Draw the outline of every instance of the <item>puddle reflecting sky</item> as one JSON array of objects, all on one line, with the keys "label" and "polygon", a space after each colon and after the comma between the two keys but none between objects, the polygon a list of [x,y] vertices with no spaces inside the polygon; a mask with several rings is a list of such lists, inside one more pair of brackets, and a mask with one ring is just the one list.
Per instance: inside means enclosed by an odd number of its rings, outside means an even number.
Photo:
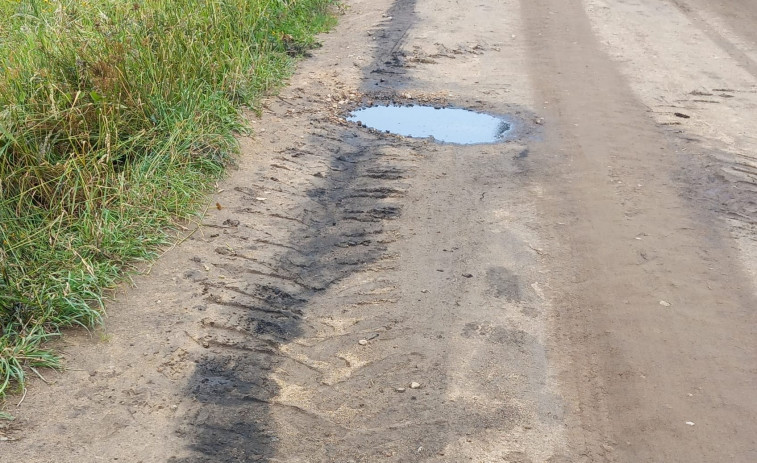
[{"label": "puddle reflecting sky", "polygon": [[387,131],[400,135],[421,138],[431,137],[440,142],[459,144],[495,143],[501,141],[510,126],[507,122],[500,118],[467,110],[454,108],[444,108],[438,109],[428,106],[373,106],[352,112],[347,119],[352,122],[360,122],[369,127],[382,131]]}]

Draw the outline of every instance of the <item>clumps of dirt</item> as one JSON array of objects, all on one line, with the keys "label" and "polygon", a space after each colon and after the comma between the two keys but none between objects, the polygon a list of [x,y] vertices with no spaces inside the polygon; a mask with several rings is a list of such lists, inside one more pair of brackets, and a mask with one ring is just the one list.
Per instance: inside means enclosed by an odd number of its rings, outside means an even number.
[{"label": "clumps of dirt", "polygon": [[16,434],[20,432],[17,422],[13,420],[13,418],[9,416],[5,418],[0,414],[0,442],[7,441],[13,441],[17,439]]},{"label": "clumps of dirt", "polygon": [[328,107],[332,121],[342,125],[347,125],[346,114],[357,109],[381,105],[409,106],[414,105],[425,105],[437,107],[445,107],[450,105],[447,94],[442,92],[428,93],[394,92],[387,91],[367,92],[362,92],[355,90],[343,90],[338,92],[328,94],[326,98],[332,102]]},{"label": "clumps of dirt", "polygon": [[[440,108],[449,106],[448,94],[443,92],[431,93],[400,92],[388,91],[362,92],[354,90],[344,90],[328,94],[327,98],[332,102],[327,106],[328,112],[327,120],[341,126],[353,125],[347,119],[348,114],[358,109],[384,105],[401,106],[426,105]],[[371,133],[401,138],[401,136],[387,133],[361,125],[365,129]]]}]

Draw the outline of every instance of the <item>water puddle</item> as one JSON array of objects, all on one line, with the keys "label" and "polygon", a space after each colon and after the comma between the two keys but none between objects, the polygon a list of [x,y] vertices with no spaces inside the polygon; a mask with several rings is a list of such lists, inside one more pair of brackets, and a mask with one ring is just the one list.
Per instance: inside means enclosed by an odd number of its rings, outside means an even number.
[{"label": "water puddle", "polygon": [[353,111],[347,119],[352,122],[361,123],[368,127],[381,131],[386,131],[403,136],[419,138],[426,138],[430,137],[439,142],[458,144],[471,144],[494,143],[502,141],[506,133],[510,128],[510,124],[501,118],[468,110],[453,108],[437,108],[429,106],[388,106],[374,106]]}]

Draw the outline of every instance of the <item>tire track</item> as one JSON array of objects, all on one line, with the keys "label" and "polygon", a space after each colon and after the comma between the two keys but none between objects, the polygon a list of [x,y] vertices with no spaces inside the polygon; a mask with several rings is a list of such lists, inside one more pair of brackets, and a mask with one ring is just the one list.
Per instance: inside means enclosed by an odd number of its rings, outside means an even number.
[{"label": "tire track", "polygon": [[[270,174],[281,169],[273,165],[244,188],[236,188],[238,203],[228,205],[239,222],[233,241],[242,247],[218,246],[213,260],[197,265],[209,265],[233,277],[233,281],[210,277],[197,280],[209,314],[197,339],[207,348],[188,383],[187,392],[198,404],[179,430],[192,444],[196,456],[173,461],[258,461],[272,458],[276,438],[271,429],[271,409],[284,407],[311,425],[335,431],[340,428],[317,414],[274,401],[282,392],[270,373],[285,362],[307,366],[308,374],[328,375],[329,365],[315,365],[281,351],[281,347],[315,328],[308,315],[313,304],[339,282],[349,276],[376,271],[385,279],[393,258],[386,249],[393,236],[387,224],[402,214],[401,200],[407,191],[402,181],[411,176],[412,162],[380,154],[382,141],[351,138],[349,129],[318,120],[314,130],[332,134],[334,139],[349,140],[338,145],[320,142],[321,135],[314,136],[307,152],[292,150],[288,169],[293,178],[308,177],[313,186],[298,194],[296,186],[281,186]],[[374,303],[377,295],[363,293],[339,296],[355,305]],[[261,227],[254,220],[257,215],[285,220],[270,222]],[[328,166],[327,174],[316,177],[308,174],[315,166]],[[266,201],[256,200],[257,195],[265,191]],[[277,245],[269,246],[273,241],[263,235],[275,237]],[[389,298],[391,294],[382,292],[380,297]],[[348,365],[348,372],[360,366]]]}]

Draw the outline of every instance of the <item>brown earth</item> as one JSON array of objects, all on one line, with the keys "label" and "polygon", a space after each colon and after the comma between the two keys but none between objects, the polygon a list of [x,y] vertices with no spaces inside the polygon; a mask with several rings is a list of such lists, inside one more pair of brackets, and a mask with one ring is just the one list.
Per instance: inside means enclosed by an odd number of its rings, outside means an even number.
[{"label": "brown earth", "polygon": [[[256,137],[244,140],[240,164],[220,186],[201,225],[109,304],[105,330],[91,334],[68,332],[60,344],[69,369],[30,382],[26,397],[11,398],[8,409],[19,419],[0,428],[0,461],[51,462],[376,462],[676,462],[757,462],[757,334],[755,330],[757,182],[757,5],[749,0],[706,2],[702,0],[481,0],[471,3],[448,0],[351,0],[335,31],[322,37],[324,46],[300,66],[289,87],[268,102],[263,116],[252,120]],[[514,126],[510,139],[501,144],[458,146],[381,134],[345,123],[343,113],[364,103],[390,101],[448,104],[507,116]]]}]

